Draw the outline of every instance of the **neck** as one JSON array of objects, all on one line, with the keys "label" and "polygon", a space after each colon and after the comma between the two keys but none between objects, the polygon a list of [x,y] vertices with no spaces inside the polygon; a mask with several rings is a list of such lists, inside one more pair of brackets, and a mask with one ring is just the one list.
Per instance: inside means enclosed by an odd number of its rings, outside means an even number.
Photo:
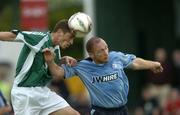
[{"label": "neck", "polygon": [[98,62],[94,60],[93,59],[93,63],[97,64],[101,64],[99,65],[104,64],[106,64],[102,62]]}]

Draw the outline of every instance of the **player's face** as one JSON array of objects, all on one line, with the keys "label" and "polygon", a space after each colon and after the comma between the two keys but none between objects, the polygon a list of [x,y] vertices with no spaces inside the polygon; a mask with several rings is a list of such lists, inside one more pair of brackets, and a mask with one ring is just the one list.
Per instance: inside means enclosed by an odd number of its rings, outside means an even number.
[{"label": "player's face", "polygon": [[73,44],[73,41],[75,37],[73,33],[66,32],[68,33],[64,33],[60,36],[58,37],[61,37],[60,40],[59,44],[62,49],[68,48],[69,46]]},{"label": "player's face", "polygon": [[94,61],[98,64],[101,64],[109,62],[108,61],[108,55],[109,51],[108,46],[104,40],[101,40],[98,44],[94,45],[93,50],[93,55],[92,53],[93,56],[92,57]]}]

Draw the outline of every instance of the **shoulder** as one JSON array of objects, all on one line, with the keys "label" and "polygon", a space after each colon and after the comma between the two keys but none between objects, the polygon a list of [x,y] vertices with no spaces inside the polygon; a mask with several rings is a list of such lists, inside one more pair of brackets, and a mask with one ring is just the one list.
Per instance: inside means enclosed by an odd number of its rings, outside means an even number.
[{"label": "shoulder", "polygon": [[83,60],[85,61],[92,62],[93,61],[92,58],[88,57]]},{"label": "shoulder", "polygon": [[82,63],[85,62],[92,62],[93,60],[89,57],[86,58],[81,60],[79,60],[77,61],[81,63],[82,61]]},{"label": "shoulder", "polygon": [[117,51],[111,51],[110,53],[109,51],[109,56],[112,57],[116,57],[124,54],[124,53]]},{"label": "shoulder", "polygon": [[45,32],[35,31],[22,31],[18,32],[25,36],[31,36],[31,37],[35,36],[40,37],[44,37],[50,34],[49,32]]},{"label": "shoulder", "polygon": [[110,60],[122,60],[127,59],[131,57],[136,57],[133,55],[129,54],[118,51],[113,51],[109,53]]},{"label": "shoulder", "polygon": [[82,60],[78,60],[78,66],[87,66],[91,64],[92,64],[93,60],[89,57],[86,58]]},{"label": "shoulder", "polygon": [[108,54],[110,54],[110,56],[121,56],[130,55],[130,54],[118,51],[112,51]]}]

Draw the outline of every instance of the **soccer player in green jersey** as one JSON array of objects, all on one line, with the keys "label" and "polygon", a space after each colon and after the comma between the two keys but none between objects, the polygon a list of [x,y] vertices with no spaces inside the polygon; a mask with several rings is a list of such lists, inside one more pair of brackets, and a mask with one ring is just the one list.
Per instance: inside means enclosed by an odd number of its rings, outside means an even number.
[{"label": "soccer player in green jersey", "polygon": [[[26,31],[14,30],[10,32],[0,32],[0,40],[5,41],[14,41],[21,42],[24,44],[19,57],[16,69],[16,73],[14,82],[11,93],[12,103],[15,115],[79,115],[79,113],[71,107],[69,105],[65,100],[54,92],[51,91],[47,86],[47,85],[53,78],[48,70],[47,64],[45,62],[43,55],[43,49],[48,48],[54,51],[55,55],[55,62],[59,64],[61,56],[60,53],[60,48],[64,49],[68,47],[73,44],[73,41],[75,37],[74,32],[69,28],[67,20],[61,20],[55,25],[54,29],[51,33],[49,32]],[[76,61],[75,59],[67,56],[63,59],[65,59],[67,63],[72,64]]]}]

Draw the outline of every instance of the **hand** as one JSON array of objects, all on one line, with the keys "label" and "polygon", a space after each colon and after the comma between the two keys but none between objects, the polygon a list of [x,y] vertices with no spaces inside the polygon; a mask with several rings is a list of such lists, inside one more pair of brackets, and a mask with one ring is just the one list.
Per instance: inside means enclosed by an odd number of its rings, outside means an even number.
[{"label": "hand", "polygon": [[67,64],[69,66],[75,66],[77,64],[77,60],[75,58],[68,56],[63,56],[61,59],[61,64]]},{"label": "hand", "polygon": [[43,49],[42,51],[44,54],[44,58],[47,63],[52,62],[54,60],[55,56],[54,52],[50,49],[48,48]]},{"label": "hand", "polygon": [[152,73],[159,73],[163,71],[163,69],[162,65],[158,62],[154,62],[154,64],[151,70],[152,71],[154,72]]},{"label": "hand", "polygon": [[0,107],[0,115],[3,115],[4,114],[12,111],[12,108],[10,106],[6,106],[4,107]]}]

